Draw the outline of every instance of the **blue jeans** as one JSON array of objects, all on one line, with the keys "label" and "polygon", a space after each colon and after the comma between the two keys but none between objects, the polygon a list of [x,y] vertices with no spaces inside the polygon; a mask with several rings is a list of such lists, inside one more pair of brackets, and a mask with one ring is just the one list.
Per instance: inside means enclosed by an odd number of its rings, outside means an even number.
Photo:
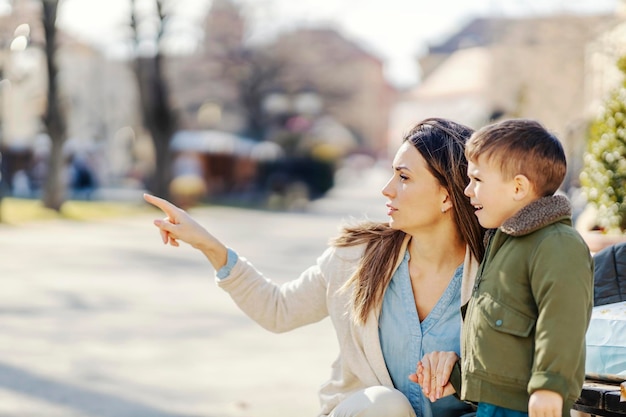
[{"label": "blue jeans", "polygon": [[487,403],[482,402],[478,404],[476,413],[476,417],[528,417],[528,413],[520,411],[510,409],[494,405]]}]

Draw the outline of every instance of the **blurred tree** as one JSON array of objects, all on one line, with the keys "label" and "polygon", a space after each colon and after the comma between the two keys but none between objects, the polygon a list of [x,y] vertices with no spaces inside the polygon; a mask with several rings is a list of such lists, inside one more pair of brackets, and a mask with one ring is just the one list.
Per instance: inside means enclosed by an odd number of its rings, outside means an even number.
[{"label": "blurred tree", "polygon": [[63,158],[63,145],[66,139],[66,123],[60,102],[57,78],[58,72],[56,57],[57,46],[56,41],[56,22],[59,0],[42,0],[42,21],[45,37],[45,50],[48,82],[46,111],[44,115],[44,124],[51,141],[51,147],[48,159],[48,169],[42,197],[43,206],[59,212],[65,200],[66,194],[66,185],[63,177],[65,172],[64,168],[65,162]]},{"label": "blurred tree", "polygon": [[[610,95],[605,102],[600,116],[591,123],[589,134],[587,148],[584,158],[584,167],[580,177],[583,191],[588,201],[597,211],[596,223],[599,228],[607,232],[614,232],[623,233],[626,229],[626,76],[620,84]],[[626,58],[622,57],[618,62],[619,69],[626,75]]]},{"label": "blurred tree", "polygon": [[264,49],[245,49],[241,55],[239,70],[230,72],[236,76],[236,82],[239,92],[240,103],[246,115],[246,129],[244,133],[248,136],[260,140],[267,139],[268,130],[272,121],[265,106],[266,99],[273,89],[280,88],[280,78],[286,68],[286,63],[282,60],[273,56]]},{"label": "blurred tree", "polygon": [[[142,118],[145,129],[150,133],[155,149],[155,169],[152,177],[148,182],[148,187],[152,193],[165,198],[169,198],[169,185],[172,178],[171,167],[170,141],[177,126],[177,121],[169,101],[169,94],[163,68],[162,40],[164,36],[168,17],[162,0],[155,0],[155,7],[156,19],[152,16],[142,16],[147,20],[156,25],[157,29],[152,35],[155,39],[145,39],[146,34],[139,29],[142,24],[136,5],[136,0],[131,0],[131,25],[134,35],[136,56],[134,64],[134,71],[136,76],[140,99]],[[142,48],[146,45],[151,45],[152,50],[146,51]]]},{"label": "blurred tree", "polygon": [[[232,0],[213,0],[207,14],[199,21],[202,37],[194,54],[183,57],[168,57],[168,71],[171,71],[172,91],[176,98],[182,125],[194,129],[217,129],[240,134],[259,141],[264,140],[271,120],[264,110],[264,102],[270,92],[283,88],[280,84],[279,78],[286,70],[286,62],[276,58],[268,45],[249,45],[245,35],[250,24],[246,17],[248,7]],[[207,104],[210,109],[217,109],[218,113],[206,118],[199,119],[200,109]]]},{"label": "blurred tree", "polygon": [[[5,164],[3,164],[2,148],[0,146],[0,223],[4,222],[3,221],[2,210],[2,202],[5,194],[7,190],[6,185]],[[0,69],[0,80],[4,79],[4,70],[3,65]],[[4,122],[0,116],[0,132],[4,131],[3,130],[2,123]],[[2,107],[4,104],[0,102],[0,114],[3,114],[3,110]]]},{"label": "blurred tree", "polygon": [[[2,208],[2,203],[6,190],[5,186],[7,181],[3,179],[4,175],[4,172],[2,160],[2,154],[0,151],[0,223],[4,222],[3,221]],[[2,77],[2,75],[0,71],[0,80]],[[0,130],[2,128],[0,123]]]}]

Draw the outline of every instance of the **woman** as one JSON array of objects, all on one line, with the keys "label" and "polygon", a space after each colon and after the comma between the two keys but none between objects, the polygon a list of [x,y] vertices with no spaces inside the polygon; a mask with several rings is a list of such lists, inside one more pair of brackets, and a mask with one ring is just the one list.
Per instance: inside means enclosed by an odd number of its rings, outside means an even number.
[{"label": "woman", "polygon": [[482,231],[463,192],[467,182],[464,144],[473,131],[469,128],[444,119],[431,118],[418,123],[406,136],[393,161],[393,175],[382,191],[387,200],[389,223],[366,222],[345,228],[313,266],[304,271],[298,279],[279,285],[267,280],[245,259],[223,244],[181,209],[164,200],[146,194],[145,200],[166,212],[167,219],[155,221],[164,243],[179,247],[179,239],[201,251],[215,268],[218,283],[245,313],[262,326],[274,332],[283,332],[330,317],[337,335],[340,351],[329,380],[320,388],[321,416],[337,417],[350,416],[459,416],[473,411],[468,405],[450,396],[431,404],[421,392],[420,386],[409,379],[422,355],[432,351],[459,351],[460,323],[460,301],[463,283],[472,279],[477,263],[483,256]]}]

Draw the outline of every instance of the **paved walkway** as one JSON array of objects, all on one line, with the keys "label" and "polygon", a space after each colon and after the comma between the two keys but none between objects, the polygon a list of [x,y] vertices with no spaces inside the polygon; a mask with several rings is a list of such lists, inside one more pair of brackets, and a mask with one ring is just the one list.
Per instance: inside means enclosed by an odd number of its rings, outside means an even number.
[{"label": "paved walkway", "polygon": [[[337,352],[335,338],[329,320],[277,336],[258,327],[234,306],[229,297],[214,285],[211,265],[197,252],[187,246],[176,248],[163,246],[151,219],[162,216],[157,211],[152,215],[92,222],[53,221],[19,226],[0,226],[0,416],[39,417],[282,417],[315,416],[318,410],[317,388],[327,379]],[[326,199],[314,202],[306,213],[275,213],[216,207],[192,210],[192,214],[215,234],[252,261],[269,277],[281,281],[294,278],[324,250],[328,239],[347,216],[380,218],[384,212],[384,201],[379,192],[385,177],[376,170],[345,177]]]}]

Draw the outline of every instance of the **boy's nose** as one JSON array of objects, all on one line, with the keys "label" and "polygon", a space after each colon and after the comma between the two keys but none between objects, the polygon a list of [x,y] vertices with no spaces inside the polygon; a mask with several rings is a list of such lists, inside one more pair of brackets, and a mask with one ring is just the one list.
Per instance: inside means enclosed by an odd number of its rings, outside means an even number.
[{"label": "boy's nose", "polygon": [[468,197],[471,197],[471,183],[467,185],[464,190],[464,194]]}]

